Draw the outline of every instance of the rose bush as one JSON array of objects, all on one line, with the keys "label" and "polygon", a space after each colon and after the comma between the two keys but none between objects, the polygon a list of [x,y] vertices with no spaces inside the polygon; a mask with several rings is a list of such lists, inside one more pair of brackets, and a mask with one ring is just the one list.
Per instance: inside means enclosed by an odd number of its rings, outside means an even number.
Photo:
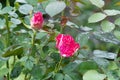
[{"label": "rose bush", "polygon": [[109,0],[5,0],[7,1],[1,0],[0,3],[0,80],[120,80],[120,46],[119,48],[120,42],[120,17],[119,19],[120,13],[120,7],[119,0],[113,0],[115,1]]}]

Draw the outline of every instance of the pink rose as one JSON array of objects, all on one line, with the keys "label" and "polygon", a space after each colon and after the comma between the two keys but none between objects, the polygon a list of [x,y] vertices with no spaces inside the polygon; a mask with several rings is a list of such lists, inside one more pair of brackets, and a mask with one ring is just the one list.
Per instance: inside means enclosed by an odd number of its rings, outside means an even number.
[{"label": "pink rose", "polygon": [[38,30],[42,28],[44,21],[43,16],[41,12],[37,12],[37,14],[36,12],[32,18],[31,17],[31,21],[30,24],[31,22],[31,27],[34,29]]},{"label": "pink rose", "polygon": [[67,34],[68,35],[60,34],[56,37],[56,49],[57,47],[60,52],[60,55],[64,57],[69,57],[73,56],[76,51],[80,48],[80,45],[76,42],[74,40],[72,36]]}]

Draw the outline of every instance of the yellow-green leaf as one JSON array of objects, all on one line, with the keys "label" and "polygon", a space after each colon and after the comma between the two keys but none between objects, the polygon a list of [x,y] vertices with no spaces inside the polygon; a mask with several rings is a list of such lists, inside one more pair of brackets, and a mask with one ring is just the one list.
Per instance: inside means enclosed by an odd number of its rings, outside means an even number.
[{"label": "yellow-green leaf", "polygon": [[107,16],[105,14],[98,12],[100,13],[96,13],[89,17],[88,22],[91,23],[95,23],[100,21],[106,18]]},{"label": "yellow-green leaf", "polygon": [[105,4],[106,3],[102,0],[90,0],[91,3],[96,6],[100,8],[102,8]]}]

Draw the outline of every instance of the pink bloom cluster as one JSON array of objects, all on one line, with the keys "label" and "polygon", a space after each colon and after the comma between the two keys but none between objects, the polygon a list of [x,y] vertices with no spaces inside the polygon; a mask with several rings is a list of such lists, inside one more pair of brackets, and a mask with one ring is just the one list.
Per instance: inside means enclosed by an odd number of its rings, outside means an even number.
[{"label": "pink bloom cluster", "polygon": [[37,12],[37,14],[36,12],[32,18],[31,17],[31,21],[30,24],[31,22],[31,27],[36,30],[38,30],[42,28],[44,21],[43,16],[41,12]]},{"label": "pink bloom cluster", "polygon": [[64,57],[69,57],[73,56],[76,51],[80,48],[80,45],[76,42],[74,40],[72,36],[67,34],[66,35],[64,34],[59,34],[56,38],[56,49],[57,47],[60,52],[60,55]]}]

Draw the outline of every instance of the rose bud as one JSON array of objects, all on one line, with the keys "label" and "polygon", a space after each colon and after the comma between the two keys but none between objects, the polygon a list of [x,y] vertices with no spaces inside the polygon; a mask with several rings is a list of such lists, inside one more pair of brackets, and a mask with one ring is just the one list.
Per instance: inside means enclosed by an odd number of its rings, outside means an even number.
[{"label": "rose bud", "polygon": [[30,21],[31,25],[31,27],[36,30],[38,30],[42,28],[44,21],[43,16],[41,12],[36,12],[38,13],[35,13],[31,19],[31,23]]}]

